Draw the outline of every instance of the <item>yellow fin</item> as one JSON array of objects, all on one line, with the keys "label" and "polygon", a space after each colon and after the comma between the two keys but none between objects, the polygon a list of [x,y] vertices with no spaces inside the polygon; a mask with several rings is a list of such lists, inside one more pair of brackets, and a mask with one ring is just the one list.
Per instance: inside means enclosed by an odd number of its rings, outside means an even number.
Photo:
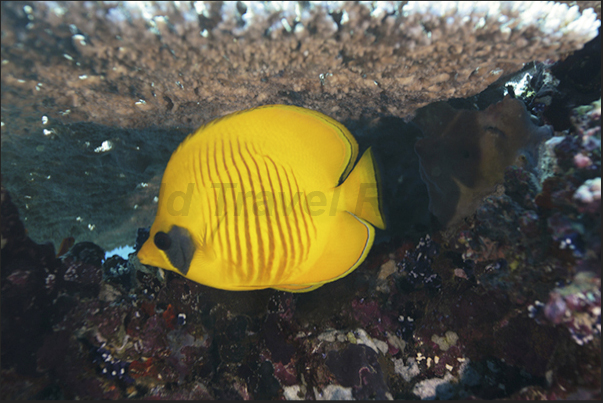
[{"label": "yellow fin", "polygon": [[286,286],[272,287],[275,289],[279,291],[283,291],[295,293],[302,293],[312,291],[324,285],[324,283],[314,284],[316,285],[306,286]]},{"label": "yellow fin", "polygon": [[211,121],[188,136],[181,144],[177,151],[185,152],[200,143],[202,148],[208,138],[218,138],[231,137],[243,142],[250,142],[256,145],[262,153],[286,162],[296,174],[310,178],[319,186],[338,186],[350,172],[358,156],[358,145],[354,137],[343,124],[324,114],[310,109],[289,105],[274,104],[261,106],[247,110],[233,113]]},{"label": "yellow fin", "polygon": [[345,236],[332,235],[328,239],[322,254],[312,269],[301,274],[293,284],[280,285],[273,287],[279,290],[294,292],[306,292],[311,291],[327,283],[340,279],[353,271],[364,261],[370,250],[374,241],[375,230],[371,224],[347,211],[339,211],[334,218],[336,222],[334,226],[339,234],[345,234]]},{"label": "yellow fin", "polygon": [[[268,107],[273,108],[281,113],[284,111],[290,111],[298,115],[295,119],[299,119],[298,123],[292,117],[290,118],[291,124],[298,124],[305,128],[306,132],[304,135],[312,145],[322,145],[319,147],[312,147],[312,152],[324,163],[338,162],[338,158],[342,158],[341,164],[336,171],[340,175],[339,180],[340,182],[349,174],[358,155],[358,145],[354,137],[345,126],[336,120],[322,113],[309,109],[286,105],[269,105]],[[334,147],[331,143],[327,143],[327,132],[324,128],[329,128],[332,133],[341,141],[341,145]]]},{"label": "yellow fin", "polygon": [[378,170],[376,166],[372,150],[369,148],[363,155],[348,177],[341,186],[342,187],[345,203],[345,209],[358,218],[365,220],[381,229],[385,229],[386,226],[383,214],[379,176]]}]

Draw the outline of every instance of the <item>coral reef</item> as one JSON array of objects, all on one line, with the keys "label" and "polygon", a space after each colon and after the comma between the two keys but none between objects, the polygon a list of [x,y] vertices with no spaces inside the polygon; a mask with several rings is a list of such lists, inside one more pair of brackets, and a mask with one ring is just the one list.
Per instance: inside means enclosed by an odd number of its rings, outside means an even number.
[{"label": "coral reef", "polygon": [[[529,171],[513,165],[505,170],[502,193],[489,196],[454,234],[427,236],[415,243],[377,246],[362,267],[346,278],[308,294],[295,295],[276,291],[233,293],[207,288],[170,273],[141,266],[133,255],[127,260],[114,255],[103,260],[103,250],[91,242],[79,242],[58,259],[51,245],[37,245],[28,238],[6,190],[2,188],[2,394],[10,398],[60,398],[285,399],[520,398],[547,398],[596,397],[600,386],[600,284],[600,247],[596,250],[597,223],[586,224],[600,211],[584,207],[596,200],[596,180],[588,183],[590,195],[574,197],[581,181],[575,180],[574,193],[555,193],[556,187],[541,188]],[[577,135],[580,127],[593,127],[596,104],[586,114],[568,137]],[[557,186],[569,173],[558,165],[549,180]],[[570,248],[572,229],[580,234],[581,248]],[[148,236],[148,231],[140,229],[136,243],[139,247]],[[588,154],[594,164],[601,164],[596,154]],[[584,153],[580,141],[573,153]],[[571,166],[573,174],[587,170]]]},{"label": "coral reef", "polygon": [[538,165],[539,145],[553,134],[549,126],[538,127],[530,120],[530,116],[522,102],[507,95],[502,102],[489,106],[485,111],[467,110],[456,110],[446,103],[435,103],[419,110],[413,121],[421,128],[425,137],[416,142],[415,149],[420,158],[421,177],[428,186],[430,201],[429,208],[443,226],[451,226],[473,213],[480,202],[487,194],[492,193],[496,185],[502,181],[505,167],[515,165],[533,171]]},{"label": "coral reef", "polygon": [[549,300],[544,307],[544,314],[547,319],[553,323],[558,324],[562,324],[567,327],[576,343],[582,345],[593,340],[595,336],[600,337],[601,331],[601,311],[600,278],[595,278],[593,273],[578,273],[574,278],[571,284],[563,287],[557,288],[550,293]]},{"label": "coral reef", "polygon": [[[578,49],[595,36],[600,23],[593,9],[557,3],[523,2],[506,3],[428,2],[275,2],[264,3],[245,2],[145,3],[88,3],[63,5],[55,2],[3,3],[3,27],[10,27],[2,38],[3,54],[2,84],[27,91],[28,103],[50,118],[72,121],[92,121],[129,128],[160,123],[170,127],[191,123],[195,127],[212,117],[259,104],[289,102],[322,110],[340,121],[354,114],[355,98],[369,116],[383,109],[401,117],[432,101],[474,95],[501,76],[519,70],[523,63],[535,60],[557,60],[565,53]],[[50,109],[41,102],[53,93]],[[23,54],[27,47],[39,54]],[[111,102],[111,107],[98,107]]]},{"label": "coral reef", "polygon": [[[32,241],[35,228],[66,216],[79,225],[95,224],[86,216],[78,214],[63,203],[70,196],[47,188],[32,194],[24,184],[15,191],[5,183],[52,181],[36,173],[19,182],[13,174],[20,163],[17,144],[7,148],[17,120],[9,121],[5,105],[22,95],[15,89],[24,84],[35,97],[47,86],[57,93],[50,109],[67,108],[79,101],[83,107],[61,118],[106,117],[102,102],[95,116],[90,110],[103,86],[89,87],[90,69],[106,70],[112,100],[139,98],[137,81],[150,79],[151,64],[142,72],[119,65],[86,63],[80,53],[113,52],[135,67],[154,59],[168,74],[145,99],[156,120],[169,116],[158,112],[163,101],[182,114],[166,117],[166,125],[200,112],[186,100],[194,90],[185,72],[176,70],[181,49],[174,37],[190,34],[180,27],[203,25],[207,38],[196,32],[192,43],[204,43],[213,36],[229,39],[227,54],[208,47],[207,76],[234,61],[246,37],[254,37],[254,23],[269,29],[259,45],[281,50],[277,38],[325,34],[325,21],[332,20],[334,49],[343,36],[367,56],[348,60],[344,51],[345,69],[372,64],[376,72],[382,67],[372,56],[379,55],[398,28],[435,9],[411,2],[381,14],[390,4],[347,3],[325,12],[317,6],[300,7],[300,22],[284,9],[272,13],[280,18],[260,20],[259,6],[242,2],[217,5],[197,3],[182,5],[181,18],[196,4],[195,19],[183,23],[171,14],[178,3],[149,3],[148,26],[140,27],[142,16],[128,4],[85,3],[67,11],[60,3],[3,3],[3,28],[2,113],[1,266],[0,271],[1,343],[0,394],[6,399],[289,399],[601,399],[601,232],[600,228],[601,120],[600,83],[593,71],[600,40],[587,44],[578,58],[529,64],[519,73],[470,98],[447,101],[452,108],[485,110],[508,94],[524,104],[535,122],[552,126],[554,136],[545,142],[538,159],[512,159],[496,173],[497,188],[478,200],[472,212],[444,231],[427,225],[413,212],[427,212],[426,193],[411,193],[419,188],[418,159],[411,147],[417,135],[397,117],[352,124],[364,134],[361,145],[375,132],[386,157],[384,176],[391,208],[410,210],[395,217],[400,226],[407,220],[412,229],[380,239],[362,265],[348,276],[303,295],[272,290],[232,292],[209,288],[156,268],[141,265],[134,252],[126,258],[105,253],[106,244],[84,236],[95,232],[79,232],[55,251],[53,244]],[[162,138],[155,132],[93,126],[96,143],[86,146],[85,140],[42,123],[39,129],[57,130],[39,142],[26,143],[29,157],[39,145],[72,144],[65,158],[73,173],[57,178],[68,184],[83,182],[76,191],[84,193],[96,186],[114,201],[106,221],[117,221],[116,236],[139,248],[149,235],[147,221],[132,220],[121,214],[126,199],[151,213],[158,180],[145,182],[139,174],[158,175],[161,167],[142,158],[143,152],[157,158],[185,133],[176,130]],[[341,104],[340,118],[349,113],[372,114],[376,105],[400,107],[394,100],[344,82],[361,103],[367,101],[365,113],[330,92],[337,74],[322,69],[323,104],[312,90],[293,94],[291,71],[273,72],[275,60],[267,59],[267,81],[245,89],[260,94],[266,84],[266,103],[291,98],[312,106]],[[591,30],[575,11],[550,23],[543,13],[509,19],[510,41],[560,28],[568,42],[534,39],[529,57],[549,56],[579,46],[575,34]],[[243,63],[220,78],[226,104],[233,88],[242,87]],[[505,36],[504,22],[471,20],[483,11],[475,7],[469,11],[470,32],[495,27]],[[416,41],[415,50],[444,43],[438,28],[445,19],[425,20],[434,42]],[[65,59],[62,79],[50,70],[40,71],[41,59]],[[207,97],[199,121],[225,110],[225,104]],[[39,52],[37,61],[19,57],[18,37]],[[143,114],[127,108],[123,115],[107,118],[117,124],[123,117],[138,125]],[[137,39],[143,44],[155,39],[154,52],[134,52],[129,42]],[[89,176],[77,153],[86,152],[99,163]],[[78,69],[88,77],[66,86],[62,80]],[[101,10],[100,14],[80,13],[73,29],[64,21],[83,9]],[[345,25],[369,21],[354,40]],[[494,42],[476,63],[490,63],[488,56],[502,50]],[[104,144],[111,130],[132,142]],[[104,169],[112,176],[111,187],[93,180]],[[47,112],[27,105],[18,119]],[[198,93],[217,91],[218,83],[207,79]],[[40,214],[35,199],[59,206]],[[120,172],[130,180],[128,193],[119,185]],[[484,42],[481,38],[467,48],[467,58]],[[64,164],[64,160],[47,157],[41,165]],[[99,192],[89,210],[102,209]],[[298,51],[285,39],[287,57]],[[30,157],[28,175],[40,169]],[[409,91],[418,105],[429,100]],[[116,32],[99,20],[114,19]],[[72,231],[58,231],[56,245]],[[321,66],[298,65],[312,74]],[[167,89],[171,81],[179,81],[183,88]],[[379,39],[367,46],[364,42],[369,34]],[[30,65],[32,76],[16,74]],[[116,38],[126,32],[139,32],[138,36]],[[150,12],[162,8],[165,20]],[[30,84],[46,79],[38,91]],[[402,139],[388,143],[398,130]],[[299,86],[308,84],[298,71]],[[243,91],[238,101],[249,102]],[[475,74],[482,84],[490,80]]]}]

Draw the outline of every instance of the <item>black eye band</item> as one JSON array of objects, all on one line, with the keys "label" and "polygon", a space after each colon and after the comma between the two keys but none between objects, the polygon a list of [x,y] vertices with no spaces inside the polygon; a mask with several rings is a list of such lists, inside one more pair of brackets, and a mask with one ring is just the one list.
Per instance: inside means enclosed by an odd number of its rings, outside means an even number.
[{"label": "black eye band", "polygon": [[154,237],[154,242],[157,247],[161,250],[168,250],[170,247],[172,242],[170,237],[167,233],[163,232],[157,232]]}]

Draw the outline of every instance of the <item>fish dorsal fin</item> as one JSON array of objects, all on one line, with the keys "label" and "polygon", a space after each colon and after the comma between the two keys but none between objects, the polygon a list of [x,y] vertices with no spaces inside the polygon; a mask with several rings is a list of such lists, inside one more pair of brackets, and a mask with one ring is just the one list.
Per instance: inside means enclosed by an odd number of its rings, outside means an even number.
[{"label": "fish dorsal fin", "polygon": [[[303,133],[309,143],[315,147],[313,151],[319,160],[324,161],[334,160],[340,167],[334,166],[338,179],[335,185],[341,184],[351,171],[358,156],[358,145],[354,137],[345,126],[334,119],[322,113],[309,109],[286,105],[272,105],[275,109],[290,112],[300,117],[296,119],[300,124],[312,122],[312,126],[319,122],[323,129],[315,131],[306,126],[307,133]],[[329,133],[341,143],[333,144],[326,138]],[[317,144],[322,146],[322,143],[328,143],[331,147],[316,147]]]},{"label": "fish dorsal fin", "polygon": [[358,156],[358,144],[350,132],[340,123],[326,115],[316,111],[290,105],[266,105],[247,110],[236,112],[211,121],[187,137],[180,145],[179,149],[193,145],[189,143],[209,141],[213,138],[226,137],[236,138],[240,141],[258,144],[265,153],[287,162],[294,172],[307,177],[315,177],[325,181],[315,186],[334,187],[341,183],[351,171]]}]

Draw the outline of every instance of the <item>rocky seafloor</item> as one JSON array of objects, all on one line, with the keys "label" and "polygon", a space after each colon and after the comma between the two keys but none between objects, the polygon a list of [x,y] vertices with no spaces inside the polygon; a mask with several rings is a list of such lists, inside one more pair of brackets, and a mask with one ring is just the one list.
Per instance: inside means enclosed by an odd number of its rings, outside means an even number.
[{"label": "rocky seafloor", "polygon": [[[152,127],[146,127],[144,107],[116,108],[122,113],[111,113],[104,102],[124,100],[125,92],[140,100],[129,75],[109,77],[117,86],[107,93],[100,84],[74,88],[53,79],[41,86],[55,85],[52,104],[34,87],[23,90],[20,75],[29,67],[32,82],[66,75],[65,66],[40,50],[45,46],[71,46],[73,35],[102,39],[96,18],[90,18],[92,32],[77,19],[78,32],[60,21],[68,12],[43,15],[44,10],[66,5],[30,2],[2,4],[2,129],[1,394],[8,399],[156,398],[165,399],[597,399],[601,397],[600,291],[601,265],[600,211],[601,167],[600,35],[562,53],[543,47],[546,58],[528,64],[531,53],[504,77],[463,89],[463,82],[448,83],[451,92],[425,91],[433,82],[417,88],[413,102],[396,96],[405,86],[375,95],[352,80],[355,64],[348,59],[338,68],[345,81],[329,84],[319,80],[317,89],[294,90],[292,83],[307,85],[300,73],[266,61],[267,80],[257,103],[284,102],[317,108],[345,122],[364,148],[370,144],[380,158],[390,232],[381,233],[366,261],[350,275],[304,295],[270,290],[237,293],[204,287],[173,273],[141,265],[133,253],[127,259],[104,252],[125,241],[138,249],[147,236],[153,210],[152,196],[167,158],[189,128],[174,123],[199,113],[192,126],[250,102],[252,94],[232,92],[253,68],[223,72],[233,81],[212,78],[221,64],[209,65],[204,92],[191,92],[208,102],[196,109],[168,93],[172,108],[147,110]],[[500,122],[509,97],[519,100],[539,130],[538,145],[515,147],[513,163],[494,176],[488,196],[473,192],[475,177],[454,173],[464,184],[444,194],[458,212],[467,204],[464,195],[473,194],[471,213],[449,225],[433,215],[435,193],[424,184],[434,178],[434,166],[414,145],[427,131],[424,121],[444,121],[441,106],[420,108],[413,122],[406,115],[433,101],[447,101],[448,111],[473,110],[482,114],[467,119]],[[207,24],[208,38],[234,29],[241,38],[250,35],[243,7],[234,2],[220,11],[234,13],[235,26],[219,26],[214,9],[199,10],[199,23]],[[333,43],[346,49],[344,10],[351,26],[364,20],[341,6],[338,24],[326,31],[318,23],[305,43],[313,56],[316,37],[334,31]],[[99,61],[81,64],[100,71],[108,68],[105,60],[123,60],[103,50],[84,57]],[[40,18],[47,35],[38,46],[31,36]],[[367,71],[383,72],[375,60],[354,58]],[[133,219],[124,212],[126,201],[147,212]],[[319,89],[331,85],[346,107],[333,111],[336,97]],[[106,226],[90,227],[90,217],[102,209]],[[365,30],[379,38],[396,24],[371,29],[370,22]],[[102,149],[103,139],[113,141],[108,150],[86,151],[86,142]],[[476,160],[474,170],[491,168],[493,161]],[[476,129],[467,137],[479,142],[486,134]],[[298,26],[314,19],[287,22],[293,33]],[[86,229],[60,225],[65,217]],[[147,66],[144,81],[161,69]],[[495,132],[504,145],[506,127]],[[391,8],[389,17],[409,18]],[[171,29],[157,40],[169,43]],[[151,94],[144,104],[156,108]],[[180,59],[164,49],[174,64]],[[418,100],[418,94],[440,94]],[[497,63],[485,54],[483,63]],[[49,186],[52,178],[63,185]],[[530,36],[529,26],[519,33]]]}]

